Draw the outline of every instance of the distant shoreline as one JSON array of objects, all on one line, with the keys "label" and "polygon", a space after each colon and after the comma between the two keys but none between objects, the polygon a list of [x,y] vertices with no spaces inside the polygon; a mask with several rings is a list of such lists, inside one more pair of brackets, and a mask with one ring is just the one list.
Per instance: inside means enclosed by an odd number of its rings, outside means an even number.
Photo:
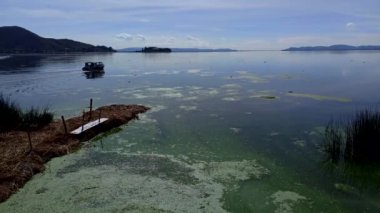
[{"label": "distant shoreline", "polygon": [[380,46],[374,45],[369,45],[353,46],[341,44],[337,44],[339,45],[323,46],[312,46],[296,47],[292,47],[282,50],[283,51],[369,51],[380,50]]},{"label": "distant shoreline", "polygon": [[[304,52],[353,52],[351,51],[360,52],[358,51],[373,52],[380,51],[380,49],[378,50],[364,50],[355,49],[351,50],[245,50],[223,51],[187,51],[189,52],[184,51],[180,52],[173,51],[170,53],[221,53],[242,52],[292,52],[296,52],[300,53]],[[115,52],[65,52],[67,53],[61,52],[53,52],[43,53],[39,52],[17,53],[12,53],[0,52],[0,57],[7,56],[11,57],[13,55],[47,55],[45,56],[52,55],[82,55],[100,54],[105,55],[119,53],[136,54],[140,54],[143,52],[125,51],[117,51]],[[4,60],[5,59],[9,57],[5,58],[0,58],[0,60]]]},{"label": "distant shoreline", "polygon": [[[214,49],[206,48],[167,48],[166,49],[170,49],[170,52],[174,53],[185,52],[237,52],[238,50],[227,48],[218,48]],[[118,49],[117,52],[143,52],[145,51],[140,51],[144,48],[134,47],[129,47],[131,48]],[[157,48],[160,49],[165,49],[165,48]]]}]

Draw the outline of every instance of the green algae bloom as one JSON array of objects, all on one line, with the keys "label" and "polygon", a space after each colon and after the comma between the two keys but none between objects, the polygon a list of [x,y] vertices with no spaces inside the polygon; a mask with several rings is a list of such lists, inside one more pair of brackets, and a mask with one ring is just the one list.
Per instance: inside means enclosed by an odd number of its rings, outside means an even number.
[{"label": "green algae bloom", "polygon": [[[252,83],[257,84],[261,83],[265,83],[269,82],[265,79],[254,74],[247,71],[238,71],[238,76],[234,76],[232,79],[235,79],[246,80]],[[227,79],[231,79],[232,78],[229,78]]]},{"label": "green algae bloom", "polygon": [[341,97],[325,96],[315,94],[297,93],[287,93],[287,96],[298,97],[305,98],[309,98],[314,100],[323,101],[329,101],[346,102],[351,102],[352,100],[350,99]]},{"label": "green algae bloom", "polygon": [[263,96],[259,96],[260,98],[268,100],[272,100],[276,99],[276,96],[264,95]]},{"label": "green algae bloom", "polygon": [[273,204],[277,207],[275,211],[275,213],[289,213],[293,212],[293,207],[297,204],[304,200],[306,200],[306,197],[303,196],[298,194],[298,193],[290,191],[278,191],[270,196],[273,200]]}]

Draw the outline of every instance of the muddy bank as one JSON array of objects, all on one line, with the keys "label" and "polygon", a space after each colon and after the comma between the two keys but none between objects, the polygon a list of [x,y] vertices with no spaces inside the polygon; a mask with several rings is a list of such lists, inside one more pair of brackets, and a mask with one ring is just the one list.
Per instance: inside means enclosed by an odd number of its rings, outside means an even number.
[{"label": "muddy bank", "polygon": [[[90,120],[90,112],[84,113],[84,118],[85,122],[96,120],[100,114],[102,118],[108,118],[108,120],[95,127],[79,135],[65,134],[63,123],[59,120],[53,122],[41,129],[30,133],[32,145],[32,150],[30,147],[27,133],[22,131],[14,131],[0,134],[0,202],[4,201],[26,183],[34,175],[45,170],[44,163],[55,157],[61,156],[69,153],[77,149],[81,146],[81,142],[88,140],[101,133],[124,124],[133,119],[138,118],[138,114],[145,112],[150,108],[139,105],[112,105],[101,107],[92,111]],[[82,125],[83,115],[65,120],[69,133]]]}]

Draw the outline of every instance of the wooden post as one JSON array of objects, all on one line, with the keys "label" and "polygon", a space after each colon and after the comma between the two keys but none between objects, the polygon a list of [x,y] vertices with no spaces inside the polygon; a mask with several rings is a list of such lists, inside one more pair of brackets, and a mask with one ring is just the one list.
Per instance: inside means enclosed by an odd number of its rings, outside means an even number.
[{"label": "wooden post", "polygon": [[99,109],[99,114],[98,123],[100,123],[101,113],[101,109]]},{"label": "wooden post", "polygon": [[68,134],[67,129],[66,123],[64,117],[65,116],[61,116],[61,117],[63,124],[65,132],[65,136],[66,135]]},{"label": "wooden post", "polygon": [[82,121],[82,131],[83,133],[84,124],[85,110],[83,110]]},{"label": "wooden post", "polygon": [[89,121],[91,121],[92,115],[92,108],[93,100],[91,97],[90,102],[90,110]]},{"label": "wooden post", "polygon": [[29,149],[30,147],[29,153],[32,152],[32,147],[33,149],[32,144],[30,133],[28,130],[27,132],[29,143]]}]

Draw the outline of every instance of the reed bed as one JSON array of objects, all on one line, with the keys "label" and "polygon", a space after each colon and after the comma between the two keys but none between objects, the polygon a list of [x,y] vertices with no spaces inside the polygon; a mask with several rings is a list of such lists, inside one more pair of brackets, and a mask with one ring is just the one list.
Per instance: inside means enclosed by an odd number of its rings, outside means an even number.
[{"label": "reed bed", "polygon": [[375,164],[380,165],[380,110],[365,109],[364,110],[358,111],[352,118],[345,122],[338,122],[331,120],[326,127],[324,140],[323,149],[327,156],[332,162],[337,163],[343,160],[347,163],[370,164]]}]

